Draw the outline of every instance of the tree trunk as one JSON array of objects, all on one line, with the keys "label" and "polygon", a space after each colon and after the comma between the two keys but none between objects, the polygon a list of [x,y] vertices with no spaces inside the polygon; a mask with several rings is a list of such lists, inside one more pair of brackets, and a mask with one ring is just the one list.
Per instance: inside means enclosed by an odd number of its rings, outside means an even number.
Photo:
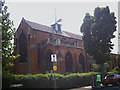
[{"label": "tree trunk", "polygon": [[104,64],[105,63],[101,64],[100,65],[100,70],[101,78],[104,78],[105,73]]}]

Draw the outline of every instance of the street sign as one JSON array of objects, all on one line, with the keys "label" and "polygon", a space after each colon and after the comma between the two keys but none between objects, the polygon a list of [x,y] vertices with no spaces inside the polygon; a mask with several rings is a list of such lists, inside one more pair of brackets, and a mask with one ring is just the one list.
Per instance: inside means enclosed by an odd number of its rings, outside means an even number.
[{"label": "street sign", "polygon": [[56,71],[57,70],[57,66],[53,66],[53,70]]},{"label": "street sign", "polygon": [[51,62],[57,62],[57,59],[56,54],[52,54],[51,57]]}]

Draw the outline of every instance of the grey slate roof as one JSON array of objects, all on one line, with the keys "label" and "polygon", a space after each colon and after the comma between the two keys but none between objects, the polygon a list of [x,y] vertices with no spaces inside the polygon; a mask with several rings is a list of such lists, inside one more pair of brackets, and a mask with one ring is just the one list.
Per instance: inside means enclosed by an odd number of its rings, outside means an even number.
[{"label": "grey slate roof", "polygon": [[[52,27],[44,25],[39,24],[34,22],[29,21],[24,19],[26,23],[30,26],[32,26],[30,27],[34,30],[39,30],[45,32],[52,33]],[[54,34],[61,35],[67,37],[76,39],[81,40],[82,40],[82,36],[77,34],[71,33],[66,31],[62,31],[62,33],[60,32],[56,32],[54,29]]]}]

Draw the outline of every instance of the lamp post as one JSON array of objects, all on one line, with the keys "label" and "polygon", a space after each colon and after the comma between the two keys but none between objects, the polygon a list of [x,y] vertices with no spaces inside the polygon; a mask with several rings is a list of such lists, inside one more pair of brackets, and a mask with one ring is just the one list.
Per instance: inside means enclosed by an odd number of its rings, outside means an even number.
[{"label": "lamp post", "polygon": [[[53,67],[54,79],[54,87],[56,90],[56,78],[55,73],[54,66],[56,66],[56,63],[58,63],[53,60]],[[55,45],[54,40],[54,30],[52,25],[52,39],[53,49],[53,53],[55,53],[55,49],[54,46],[55,48],[54,43]]]}]

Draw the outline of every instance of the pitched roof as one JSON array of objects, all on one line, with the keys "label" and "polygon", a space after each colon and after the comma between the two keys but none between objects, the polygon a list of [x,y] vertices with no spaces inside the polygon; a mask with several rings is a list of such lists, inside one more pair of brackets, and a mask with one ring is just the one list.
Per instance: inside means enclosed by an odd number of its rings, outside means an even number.
[{"label": "pitched roof", "polygon": [[[32,30],[39,30],[45,32],[52,33],[52,27],[44,25],[39,24],[34,22],[29,21],[24,19],[25,22],[30,26],[32,26],[30,27],[34,29]],[[67,37],[76,39],[81,40],[82,40],[82,36],[80,35],[69,32],[65,31],[60,32],[56,32],[56,30],[54,30],[54,34],[59,35],[61,35]]]}]

